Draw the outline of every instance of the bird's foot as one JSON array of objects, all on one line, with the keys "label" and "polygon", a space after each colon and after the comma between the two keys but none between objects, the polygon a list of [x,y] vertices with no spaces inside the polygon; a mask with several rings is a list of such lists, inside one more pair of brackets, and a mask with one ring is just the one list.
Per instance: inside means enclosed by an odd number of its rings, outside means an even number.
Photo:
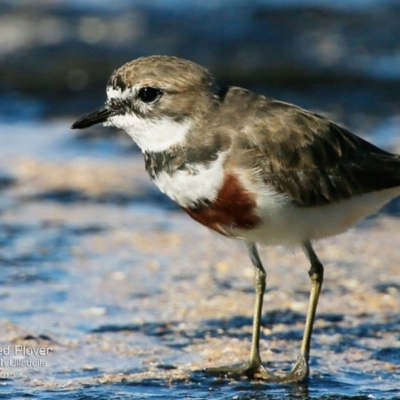
[{"label": "bird's foot", "polygon": [[244,364],[231,366],[226,366],[206,368],[204,371],[208,373],[227,376],[228,377],[239,378],[246,377],[250,379],[259,379],[271,382],[277,382],[278,377],[268,372],[262,364],[258,362],[249,361],[249,362]]},{"label": "bird's foot", "polygon": [[300,354],[294,365],[289,373],[285,374],[287,375],[280,376],[278,382],[283,383],[299,382],[303,381],[307,379],[309,375],[309,368],[308,363],[304,355]]},{"label": "bird's foot", "polygon": [[304,380],[308,377],[309,371],[308,363],[303,355],[300,355],[290,372],[285,375],[276,375],[267,371],[265,367],[259,362],[250,361],[245,364],[233,366],[226,366],[207,368],[203,371],[218,375],[222,375],[238,379],[239,378],[246,377],[250,379],[255,379],[273,383],[284,383],[299,382]]}]

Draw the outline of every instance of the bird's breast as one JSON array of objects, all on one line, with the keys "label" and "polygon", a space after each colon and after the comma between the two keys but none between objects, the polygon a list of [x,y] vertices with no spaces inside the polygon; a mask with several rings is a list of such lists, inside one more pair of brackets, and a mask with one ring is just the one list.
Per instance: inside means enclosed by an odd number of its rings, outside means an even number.
[{"label": "bird's breast", "polygon": [[203,225],[220,233],[226,236],[232,236],[231,232],[238,230],[250,230],[260,225],[261,221],[260,217],[256,214],[256,196],[246,190],[240,182],[238,177],[232,174],[225,174],[223,183],[214,200],[206,203],[201,202],[195,207],[183,207],[186,212],[195,220]]},{"label": "bird's breast", "polygon": [[257,213],[257,196],[246,188],[237,174],[226,169],[226,161],[228,154],[221,151],[215,159],[206,163],[195,163],[187,165],[183,168],[172,171],[162,169],[156,172],[154,176],[150,174],[152,179],[158,188],[184,209],[192,218],[205,226],[227,236],[231,236],[230,232],[236,229],[246,230],[251,229],[259,225],[261,221]]},{"label": "bird's breast", "polygon": [[224,180],[224,165],[226,158],[226,153],[220,153],[214,160],[207,163],[198,162],[174,165],[174,161],[159,163],[155,166],[147,164],[147,168],[150,176],[153,181],[163,193],[167,194],[170,198],[183,208],[195,208],[201,201],[210,202],[216,198]]}]

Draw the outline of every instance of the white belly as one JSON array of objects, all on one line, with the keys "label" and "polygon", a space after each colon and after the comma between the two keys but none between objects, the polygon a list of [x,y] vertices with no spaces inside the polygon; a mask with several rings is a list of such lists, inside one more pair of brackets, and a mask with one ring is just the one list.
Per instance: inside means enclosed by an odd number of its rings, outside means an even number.
[{"label": "white belly", "polygon": [[307,240],[315,240],[333,236],[346,231],[361,219],[376,212],[393,198],[400,195],[400,187],[374,192],[343,200],[338,204],[315,207],[296,207],[288,203],[281,203],[281,207],[271,207],[270,196],[265,199],[260,197],[258,203],[258,213],[264,222],[254,230],[241,230],[229,231],[232,235],[247,241],[268,245],[276,245],[299,246]]}]

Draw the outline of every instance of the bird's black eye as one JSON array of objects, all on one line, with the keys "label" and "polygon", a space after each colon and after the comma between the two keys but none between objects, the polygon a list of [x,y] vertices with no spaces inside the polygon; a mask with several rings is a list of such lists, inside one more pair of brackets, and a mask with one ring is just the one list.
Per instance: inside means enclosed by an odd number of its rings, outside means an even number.
[{"label": "bird's black eye", "polygon": [[161,97],[162,93],[163,93],[161,89],[150,87],[144,87],[139,90],[138,94],[138,98],[145,103],[146,103],[150,104],[155,102]]}]

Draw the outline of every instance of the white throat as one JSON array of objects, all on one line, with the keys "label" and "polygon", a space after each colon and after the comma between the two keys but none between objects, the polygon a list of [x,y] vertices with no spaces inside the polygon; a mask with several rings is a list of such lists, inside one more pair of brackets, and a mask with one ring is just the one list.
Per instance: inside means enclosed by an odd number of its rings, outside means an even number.
[{"label": "white throat", "polygon": [[163,118],[155,120],[151,120],[139,117],[134,114],[113,116],[103,125],[108,126],[113,126],[125,130],[133,139],[143,152],[162,152],[167,150],[172,146],[184,143],[187,134],[191,127],[191,123],[188,121],[183,121],[178,123],[168,118]]},{"label": "white throat", "polygon": [[[128,114],[112,116],[104,124],[104,126],[113,126],[125,130],[132,138],[143,152],[162,152],[167,150],[172,146],[182,144],[185,140],[187,134],[191,127],[190,121],[182,121],[178,123],[167,117],[157,119],[143,118],[132,112]],[[123,91],[120,89],[115,89],[110,86],[107,90],[108,99],[116,98],[124,100],[132,96],[132,93],[136,91],[137,87],[128,88]]]}]

